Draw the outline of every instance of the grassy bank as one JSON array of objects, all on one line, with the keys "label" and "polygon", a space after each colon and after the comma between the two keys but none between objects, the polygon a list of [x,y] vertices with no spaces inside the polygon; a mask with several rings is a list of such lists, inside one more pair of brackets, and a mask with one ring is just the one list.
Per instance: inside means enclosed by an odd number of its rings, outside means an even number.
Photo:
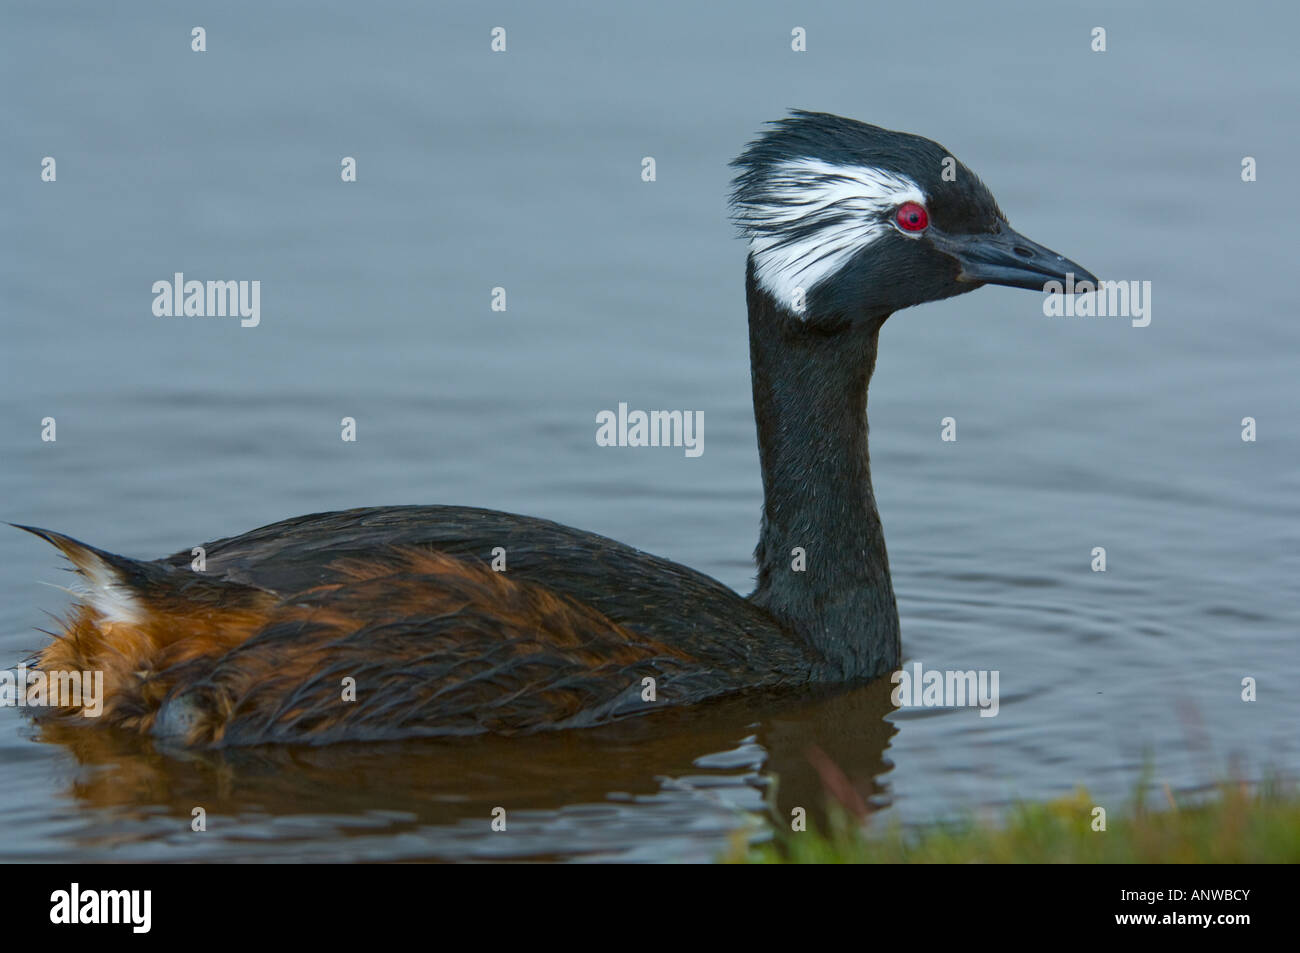
[{"label": "grassy bank", "polygon": [[1093,831],[1095,801],[1081,791],[1072,797],[1044,804],[1025,804],[1011,811],[1000,824],[972,822],[924,829],[874,828],[864,834],[860,825],[842,813],[826,832],[779,832],[774,842],[751,848],[738,846],[727,859],[733,862],[766,863],[1300,863],[1300,796],[1273,786],[1254,791],[1239,785],[1223,785],[1215,797],[1193,804],[1179,803],[1166,791],[1158,803],[1146,803],[1139,797],[1113,811],[1107,804],[1106,831]]}]

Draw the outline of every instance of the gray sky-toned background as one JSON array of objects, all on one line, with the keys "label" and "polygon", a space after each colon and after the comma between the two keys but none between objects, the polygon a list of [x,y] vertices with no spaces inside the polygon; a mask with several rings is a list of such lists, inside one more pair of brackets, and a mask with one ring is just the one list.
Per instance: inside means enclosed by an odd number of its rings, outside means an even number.
[{"label": "gray sky-toned background", "polygon": [[[727,163],[763,123],[794,107],[831,111],[938,139],[987,182],[1015,227],[1107,278],[1152,281],[1152,321],[1044,318],[1039,295],[997,288],[895,315],[885,327],[871,402],[873,464],[903,621],[905,655],[940,668],[1000,668],[1004,698],[999,718],[898,716],[888,779],[897,809],[908,819],[1073,788],[1125,793],[1152,749],[1157,777],[1183,789],[1207,784],[1237,754],[1249,774],[1296,770],[1297,580],[1297,324],[1292,292],[1297,214],[1295,8],[1268,4],[807,4],[749,3],[728,9],[674,2],[590,9],[580,4],[222,4],[211,9],[92,4],[6,4],[0,19],[3,334],[0,338],[0,518],[49,526],[131,556],[155,556],[304,512],[376,503],[464,503],[552,517],[684,562],[748,592],[761,493],[750,403],[741,246],[726,219]],[[0,710],[0,757],[24,767],[0,793],[0,838],[14,855],[44,855],[92,843],[74,803],[41,797],[69,763],[58,746],[35,746],[21,717]],[[41,608],[60,609],[55,553],[14,531],[0,534],[0,652],[7,664],[40,643]],[[243,330],[234,319],[153,317],[151,284],[179,270],[191,278],[261,280],[262,325]],[[705,454],[596,447],[595,414],[618,405],[705,412]],[[1174,706],[1192,702],[1212,752],[1195,753]],[[1237,700],[1241,676],[1269,678],[1256,705]],[[1091,547],[1107,547],[1109,572],[1088,571]],[[340,183],[339,160],[357,157],[359,182]],[[341,417],[358,419],[358,443],[339,441]],[[958,442],[939,442],[942,417],[958,418]],[[489,52],[491,27],[507,28],[508,52]],[[58,418],[57,444],[39,441],[42,417]],[[1241,417],[1259,419],[1258,442],[1240,441]],[[38,180],[44,155],[58,159],[58,182]],[[207,28],[207,53],[190,52],[193,25]],[[492,287],[508,289],[508,312],[489,310]],[[1258,158],[1259,182],[1240,181],[1245,155]],[[790,51],[791,27],[807,29],[808,52]],[[1108,29],[1108,52],[1090,50],[1092,27]],[[657,182],[640,181],[645,155],[657,159]]]}]

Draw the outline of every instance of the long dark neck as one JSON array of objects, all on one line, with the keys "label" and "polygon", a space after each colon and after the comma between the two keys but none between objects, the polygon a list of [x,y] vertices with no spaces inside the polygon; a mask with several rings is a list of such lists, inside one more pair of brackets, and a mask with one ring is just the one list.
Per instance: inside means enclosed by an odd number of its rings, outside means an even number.
[{"label": "long dark neck", "polygon": [[869,677],[896,669],[900,662],[899,624],[882,529],[871,483],[868,449],[867,396],[883,317],[835,321],[803,321],[784,309],[755,284],[751,262],[747,280],[753,394],[764,489],[763,525],[757,550],[758,586],[750,598],[824,657],[831,677]]}]

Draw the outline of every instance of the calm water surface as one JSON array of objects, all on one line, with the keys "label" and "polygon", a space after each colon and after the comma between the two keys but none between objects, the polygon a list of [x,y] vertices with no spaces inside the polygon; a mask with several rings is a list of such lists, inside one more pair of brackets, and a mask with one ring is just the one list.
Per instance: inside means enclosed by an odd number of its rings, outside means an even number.
[{"label": "calm water surface", "polygon": [[[1000,670],[1001,711],[894,712],[883,685],[828,697],[753,698],[608,730],[551,737],[170,755],[103,731],[43,735],[14,709],[0,709],[0,858],[97,860],[482,858],[710,859],[736,838],[759,838],[794,805],[820,805],[826,772],[844,774],[863,800],[908,823],[1087,790],[1117,807],[1143,777],[1191,794],[1232,772],[1250,779],[1300,773],[1297,630],[1300,327],[1292,294],[1299,200],[1293,8],[1106,3],[1069,7],[932,3],[923,24],[903,6],[746,4],[729,13],[682,2],[590,13],[578,5],[497,4],[229,5],[202,13],[89,3],[6,5],[0,20],[3,348],[0,358],[0,518],[54,527],[112,550],[149,558],[304,512],[383,503],[461,503],[547,516],[674,558],[748,592],[761,495],[749,391],[742,248],[725,220],[726,163],[763,122],[801,105],[936,137],[984,177],[1016,227],[1108,278],[1152,281],[1152,321],[1044,318],[1038,295],[998,288],[897,315],[886,324],[871,402],[873,461],[909,658],[932,668]],[[17,531],[0,533],[0,659],[16,665],[66,603],[56,553]],[[623,400],[633,407],[705,411],[705,454],[596,447],[594,414]],[[180,270],[192,278],[261,280],[262,323],[153,317],[151,284]],[[489,53],[489,29],[507,27],[508,53]],[[359,182],[339,182],[340,157],[357,157]],[[508,808],[509,833],[491,833],[488,812]],[[207,28],[208,53],[189,51],[191,26]],[[358,419],[356,444],[338,439],[342,416]],[[56,157],[58,182],[39,182],[39,161]],[[808,30],[808,53],[789,51],[792,27]],[[1258,678],[1258,702],[1240,701],[1242,677]],[[1240,181],[1245,155],[1257,157],[1259,182]],[[956,417],[958,441],[940,442],[939,421]],[[657,158],[657,182],[640,181],[641,157]],[[208,810],[208,832],[189,831],[194,806]],[[1088,49],[1097,25],[1108,29],[1108,52]],[[1107,549],[1107,572],[1089,571],[1093,547]],[[488,307],[495,286],[508,289],[508,312]],[[39,440],[45,416],[57,418],[57,443]],[[1258,441],[1240,440],[1244,416],[1258,420]]]}]

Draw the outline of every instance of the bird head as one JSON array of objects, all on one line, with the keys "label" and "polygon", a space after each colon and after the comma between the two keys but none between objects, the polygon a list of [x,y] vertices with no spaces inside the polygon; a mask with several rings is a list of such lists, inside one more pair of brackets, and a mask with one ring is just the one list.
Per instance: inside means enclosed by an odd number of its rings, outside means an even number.
[{"label": "bird head", "polygon": [[827,114],[798,111],[772,124],[731,164],[737,168],[731,199],[732,217],[748,240],[752,281],[784,310],[800,321],[863,316],[881,318],[901,309],[971,291],[987,283],[1039,290],[1049,281],[1097,282],[1082,266],[1012,230],[988,188],[944,147],[929,139]]}]

